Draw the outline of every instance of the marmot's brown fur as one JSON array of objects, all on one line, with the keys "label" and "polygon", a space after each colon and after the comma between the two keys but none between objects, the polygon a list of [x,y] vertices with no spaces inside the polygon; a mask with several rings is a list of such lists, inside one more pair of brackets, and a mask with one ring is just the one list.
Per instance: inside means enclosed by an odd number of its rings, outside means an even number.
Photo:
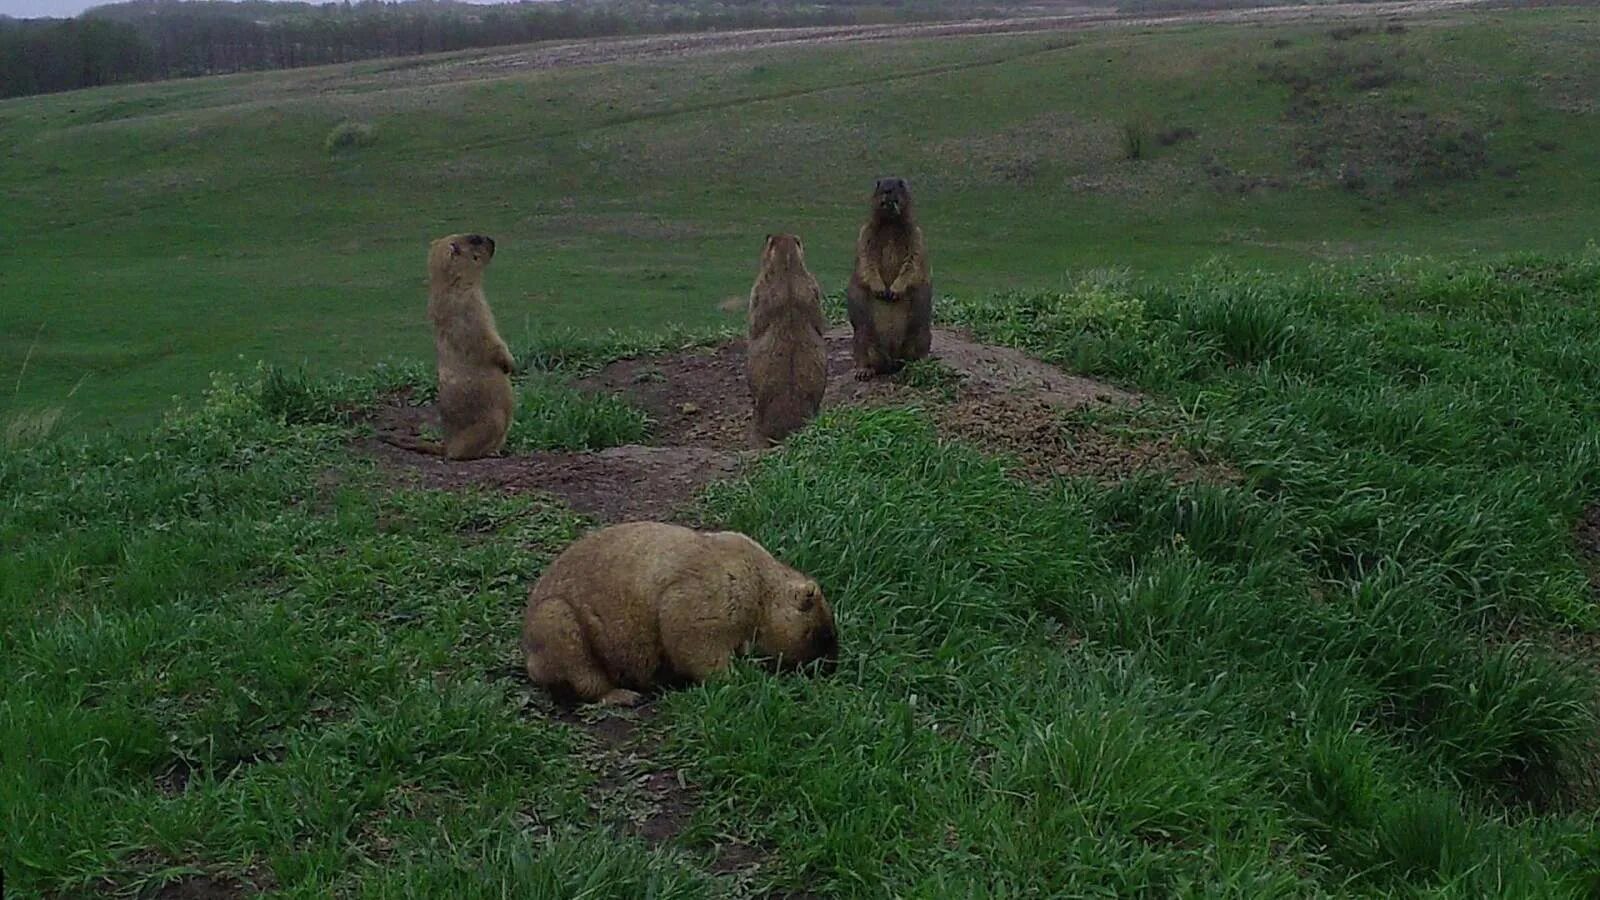
[{"label": "marmot's brown fur", "polygon": [[430,285],[428,312],[435,334],[439,413],[444,437],[442,444],[419,448],[457,460],[472,459],[495,455],[503,448],[514,412],[515,398],[509,377],[516,364],[508,348],[499,335],[482,287],[483,273],[495,253],[494,239],[478,234],[453,234],[431,242],[428,262]]},{"label": "marmot's brown fur", "polygon": [[553,561],[530,591],[521,642],[530,679],[559,696],[614,705],[634,705],[654,685],[679,681],[698,682],[727,667],[733,654],[755,649],[789,667],[837,656],[837,642],[832,611],[816,582],[776,560],[754,540],[735,532],[701,532],[665,523],[635,522],[601,529],[578,540]]},{"label": "marmot's brown fur", "polygon": [[793,234],[768,235],[762,255],[761,268],[750,295],[747,375],[752,397],[754,433],[762,443],[776,443],[808,423],[820,408],[828,378],[820,286],[805,265],[802,242]]},{"label": "marmot's brown fur", "polygon": [[923,234],[915,220],[909,187],[902,178],[888,177],[876,180],[869,221],[859,231],[855,265],[847,290],[847,307],[854,334],[852,351],[858,379],[895,372],[907,361],[923,358],[930,352],[933,311],[933,293]]}]

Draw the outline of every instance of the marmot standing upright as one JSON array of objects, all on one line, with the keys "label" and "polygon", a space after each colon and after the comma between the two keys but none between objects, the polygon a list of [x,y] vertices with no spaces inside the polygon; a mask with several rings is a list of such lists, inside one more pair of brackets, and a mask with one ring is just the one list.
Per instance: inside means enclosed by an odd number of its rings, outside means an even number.
[{"label": "marmot standing upright", "polygon": [[516,364],[508,348],[499,335],[482,287],[483,272],[495,253],[494,239],[479,234],[456,234],[437,239],[431,244],[429,256],[430,293],[427,311],[435,333],[439,410],[444,439],[436,451],[453,460],[475,459],[496,454],[503,448],[516,402],[509,377]]},{"label": "marmot standing upright", "polygon": [[827,355],[823,335],[827,325],[821,308],[821,288],[805,265],[802,242],[793,234],[768,234],[763,250],[761,268],[750,295],[747,375],[752,397],[755,435],[765,443],[778,442],[810,421],[819,410],[827,384]]},{"label": "marmot standing upright", "polygon": [[930,352],[933,309],[933,293],[923,234],[914,217],[912,200],[907,183],[901,178],[887,177],[876,180],[869,219],[859,232],[855,265],[847,290],[848,315],[854,331],[853,352],[857,379],[895,372],[907,361],[923,358]]},{"label": "marmot standing upright", "polygon": [[790,667],[838,655],[832,610],[815,581],[781,563],[751,538],[735,532],[702,532],[659,522],[634,522],[600,529],[578,540],[555,558],[530,591],[521,642],[529,678],[557,695],[613,705],[635,705],[644,691],[667,681],[700,681],[728,667],[732,655],[756,649]]}]

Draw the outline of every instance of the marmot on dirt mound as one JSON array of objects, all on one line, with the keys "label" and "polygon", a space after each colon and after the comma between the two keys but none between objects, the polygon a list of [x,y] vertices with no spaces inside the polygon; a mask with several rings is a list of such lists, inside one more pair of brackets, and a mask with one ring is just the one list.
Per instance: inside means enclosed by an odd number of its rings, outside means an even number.
[{"label": "marmot on dirt mound", "polygon": [[761,268],[751,292],[749,306],[749,338],[746,366],[753,406],[754,434],[763,443],[774,444],[805,425],[818,413],[827,384],[827,356],[823,334],[827,327],[821,306],[821,289],[805,264],[801,239],[791,234],[768,234],[762,255]]},{"label": "marmot on dirt mound", "polygon": [[442,444],[389,440],[398,445],[459,460],[476,459],[497,454],[503,448],[516,403],[509,376],[516,364],[506,344],[500,337],[482,287],[483,273],[495,253],[495,240],[479,234],[454,234],[432,241],[428,261],[430,285],[428,315],[435,332],[438,406],[443,434]]},{"label": "marmot on dirt mound", "polygon": [[633,705],[642,700],[641,693],[659,684],[701,681],[728,666],[733,655],[754,649],[790,667],[838,655],[832,611],[816,582],[776,560],[754,540],[735,532],[702,532],[658,522],[636,522],[603,528],[580,539],[553,561],[530,591],[521,642],[530,679],[558,696],[613,705]]},{"label": "marmot on dirt mound", "polygon": [[905,362],[925,357],[930,352],[933,311],[933,293],[923,234],[914,217],[912,199],[906,181],[895,177],[884,177],[875,182],[869,219],[859,232],[855,265],[847,290],[848,315],[854,331],[852,351],[858,380],[898,371]]}]

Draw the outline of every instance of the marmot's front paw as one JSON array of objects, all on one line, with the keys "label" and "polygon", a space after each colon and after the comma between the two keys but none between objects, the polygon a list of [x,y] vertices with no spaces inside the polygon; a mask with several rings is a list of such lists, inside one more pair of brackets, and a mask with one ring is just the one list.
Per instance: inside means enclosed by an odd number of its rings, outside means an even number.
[{"label": "marmot's front paw", "polygon": [[631,707],[639,705],[644,699],[642,694],[634,691],[623,689],[615,689],[600,698],[599,704],[610,706]]}]

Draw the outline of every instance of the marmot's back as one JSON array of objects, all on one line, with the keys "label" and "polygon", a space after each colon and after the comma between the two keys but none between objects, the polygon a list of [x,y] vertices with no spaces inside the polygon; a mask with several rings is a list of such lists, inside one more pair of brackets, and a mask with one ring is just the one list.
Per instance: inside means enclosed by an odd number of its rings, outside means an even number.
[{"label": "marmot's back", "polygon": [[760,440],[767,443],[778,442],[816,417],[827,385],[825,331],[820,287],[805,265],[801,240],[794,235],[769,235],[762,256],[762,267],[751,293],[747,372],[752,398],[754,431]]}]

